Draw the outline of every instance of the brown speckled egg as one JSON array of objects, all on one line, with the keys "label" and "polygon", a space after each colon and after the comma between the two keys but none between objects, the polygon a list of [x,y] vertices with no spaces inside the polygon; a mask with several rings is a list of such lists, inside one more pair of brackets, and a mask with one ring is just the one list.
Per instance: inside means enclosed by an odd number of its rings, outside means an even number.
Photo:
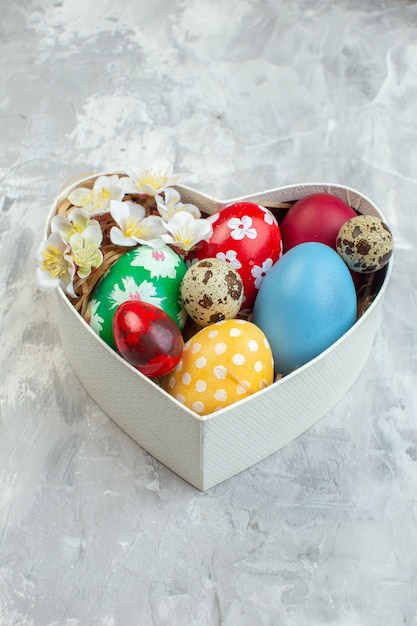
[{"label": "brown speckled egg", "polygon": [[241,277],[233,267],[228,262],[215,258],[208,258],[199,261],[189,267],[182,281],[180,291],[184,307],[191,318],[200,326],[205,326],[223,320],[235,317],[239,311],[243,300],[243,285]]},{"label": "brown speckled egg", "polygon": [[386,224],[376,217],[368,215],[361,215],[348,220],[340,229],[336,241],[336,247],[337,251],[351,270],[361,273],[370,273],[378,270],[384,267],[388,262],[391,257],[393,250],[393,240],[391,231]]}]

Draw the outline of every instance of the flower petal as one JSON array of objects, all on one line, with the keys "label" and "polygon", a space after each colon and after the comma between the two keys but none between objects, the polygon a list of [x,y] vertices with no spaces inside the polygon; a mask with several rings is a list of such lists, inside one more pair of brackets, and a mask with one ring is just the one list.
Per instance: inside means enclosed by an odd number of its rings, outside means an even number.
[{"label": "flower petal", "polygon": [[161,238],[161,235],[166,233],[166,228],[164,223],[159,216],[148,216],[139,223],[138,233],[131,236],[138,244],[145,244],[155,249],[159,249],[165,245]]},{"label": "flower petal", "polygon": [[184,211],[192,214],[194,218],[199,218],[201,215],[200,210],[195,205],[182,203],[179,192],[175,189],[169,187],[164,190],[164,197],[159,194],[155,196],[158,212],[165,221],[169,221],[177,212]]},{"label": "flower petal", "polygon": [[87,227],[82,233],[85,238],[91,241],[94,246],[99,247],[102,242],[103,234],[101,229],[99,223],[95,221],[95,223]]},{"label": "flower petal", "polygon": [[125,190],[128,189],[128,193],[134,193],[154,196],[160,193],[166,188],[175,184],[182,176],[182,174],[172,174],[173,167],[170,162],[163,160],[157,161],[146,170],[142,168],[132,167],[124,168],[128,178],[134,186],[134,190],[129,182],[124,178],[120,179],[119,183]]},{"label": "flower petal", "polygon": [[99,176],[95,181],[92,189],[83,188],[83,187],[75,189],[67,196],[74,206],[83,207],[89,214],[100,215],[107,212],[112,199],[117,200],[121,200],[124,194],[123,190],[119,184],[119,180],[117,175],[110,176]]},{"label": "flower petal", "polygon": [[100,193],[104,189],[108,189],[112,187],[117,187],[119,179],[118,175],[114,175],[108,176],[102,175],[104,176],[99,176],[96,180],[94,184],[93,189],[95,193]]},{"label": "flower petal", "polygon": [[126,237],[121,229],[117,227],[112,227],[110,231],[110,237],[111,241],[114,245],[130,247],[137,245],[137,241],[131,237]]},{"label": "flower petal", "polygon": [[68,200],[75,206],[81,207],[87,202],[90,196],[91,190],[87,188],[80,187],[73,190],[68,196]]},{"label": "flower petal", "polygon": [[60,283],[59,277],[53,277],[49,272],[45,271],[44,272],[39,266],[36,270],[36,277],[38,285],[42,291],[50,291],[58,287]]},{"label": "flower petal", "polygon": [[75,268],[74,263],[69,254],[70,249],[68,245],[61,237],[58,232],[52,232],[47,240],[43,241],[38,248],[36,256],[38,267],[36,274],[38,284],[41,289],[48,291],[61,285],[65,288],[73,279],[75,272]]},{"label": "flower petal", "polygon": [[143,206],[137,204],[133,202],[128,201],[124,202],[111,200],[110,205],[110,211],[111,215],[117,224],[124,230],[129,216],[133,216],[135,219],[140,220],[146,216],[146,212]]},{"label": "flower petal", "polygon": [[125,194],[136,194],[138,191],[135,183],[128,177],[121,177],[119,181],[119,185],[123,190]]},{"label": "flower petal", "polygon": [[212,233],[212,227],[210,222],[205,219],[196,219],[189,213],[185,211],[181,211],[176,213],[174,217],[165,225],[169,234],[160,236],[166,243],[174,245],[179,248],[189,252],[195,245],[204,239],[208,239]]}]

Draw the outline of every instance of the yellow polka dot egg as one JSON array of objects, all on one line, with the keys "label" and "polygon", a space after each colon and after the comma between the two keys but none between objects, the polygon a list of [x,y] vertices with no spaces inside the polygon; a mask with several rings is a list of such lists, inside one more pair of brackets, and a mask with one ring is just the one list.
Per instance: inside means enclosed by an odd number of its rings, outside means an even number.
[{"label": "yellow polka dot egg", "polygon": [[207,415],[236,402],[270,385],[274,378],[274,367],[272,353],[268,340],[262,331],[251,322],[240,319],[229,319],[214,323],[202,329],[186,342],[182,357],[174,370],[164,378],[163,385],[165,390],[188,408],[200,415]]}]

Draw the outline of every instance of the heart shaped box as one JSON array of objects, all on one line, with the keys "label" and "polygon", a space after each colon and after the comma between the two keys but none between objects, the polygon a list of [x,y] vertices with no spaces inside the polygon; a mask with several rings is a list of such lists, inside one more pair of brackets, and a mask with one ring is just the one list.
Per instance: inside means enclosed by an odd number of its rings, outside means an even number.
[{"label": "heart shaped box", "polygon": [[[186,408],[149,379],[136,370],[101,340],[78,313],[60,288],[54,294],[56,320],[65,353],[81,382],[95,401],[118,426],[155,458],[198,489],[204,491],[239,473],[287,445],[312,426],[340,400],[357,379],[370,353],[381,312],[383,299],[392,269],[392,259],[383,271],[384,276],[378,292],[371,304],[350,330],[329,348],[307,364],[261,391],[228,407],[203,417]],[[220,201],[185,186],[177,186],[182,202],[196,204],[204,213],[213,214],[230,203],[244,200],[271,207],[319,192],[333,194],[345,201],[359,212],[383,218],[375,206],[359,192],[342,185],[308,183],[288,186],[225,201]],[[107,172],[77,180],[65,188],[54,202],[47,222],[46,233],[59,205],[73,189]]]}]

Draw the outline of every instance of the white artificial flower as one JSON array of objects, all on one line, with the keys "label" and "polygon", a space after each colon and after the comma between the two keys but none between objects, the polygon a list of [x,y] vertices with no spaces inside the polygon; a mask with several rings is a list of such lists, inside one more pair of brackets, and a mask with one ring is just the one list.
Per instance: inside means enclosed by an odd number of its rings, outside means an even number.
[{"label": "white artificial flower", "polygon": [[134,194],[140,194],[150,196],[156,196],[170,186],[175,185],[182,176],[182,174],[173,174],[173,166],[170,162],[163,160],[158,160],[147,169],[134,167],[125,168],[127,176],[120,179],[119,183],[125,193]]},{"label": "white artificial flower", "polygon": [[37,257],[38,267],[36,271],[36,275],[39,286],[44,291],[49,291],[60,286],[70,295],[75,297],[73,286],[73,281],[75,274],[75,265],[70,255],[70,247],[60,236],[58,232],[52,232],[47,240],[43,241],[37,251]]},{"label": "white artificial flower", "polygon": [[73,234],[69,241],[72,258],[77,268],[77,275],[81,278],[87,278],[91,273],[92,269],[99,267],[103,261],[103,254],[99,248],[102,241],[102,232],[98,224],[87,227],[83,232]]},{"label": "white artificial flower", "polygon": [[97,221],[90,218],[88,213],[82,209],[76,208],[69,212],[67,216],[57,215],[52,218],[51,223],[51,232],[58,232],[63,240],[68,243],[72,235],[78,232],[79,233],[83,232],[88,227],[94,225],[99,225]]},{"label": "white artificial flower", "polygon": [[68,196],[69,201],[75,206],[81,207],[91,215],[100,215],[108,212],[111,200],[122,200],[124,193],[123,189],[119,184],[120,180],[118,175],[113,175],[109,176],[99,176],[96,180],[92,189],[80,187],[73,190]]},{"label": "white artificial flower", "polygon": [[110,238],[113,244],[123,246],[134,246],[138,244],[146,244],[154,248],[161,248],[164,244],[160,237],[166,230],[160,217],[158,216],[150,216],[146,217],[146,211],[142,206],[130,201],[122,202],[113,200],[110,204],[110,212],[117,225],[111,228],[110,234]]},{"label": "white artificial flower", "polygon": [[180,211],[185,211],[190,213],[196,218],[200,218],[201,216],[200,210],[193,204],[182,204],[179,192],[171,187],[164,190],[164,198],[160,195],[155,196],[158,211],[164,221],[167,222],[174,217],[175,214]]},{"label": "white artificial flower", "polygon": [[166,243],[188,252],[198,243],[203,240],[208,240],[212,234],[212,227],[210,222],[206,219],[195,219],[189,212],[182,211],[175,214],[171,220],[165,224],[168,233],[160,236]]}]

